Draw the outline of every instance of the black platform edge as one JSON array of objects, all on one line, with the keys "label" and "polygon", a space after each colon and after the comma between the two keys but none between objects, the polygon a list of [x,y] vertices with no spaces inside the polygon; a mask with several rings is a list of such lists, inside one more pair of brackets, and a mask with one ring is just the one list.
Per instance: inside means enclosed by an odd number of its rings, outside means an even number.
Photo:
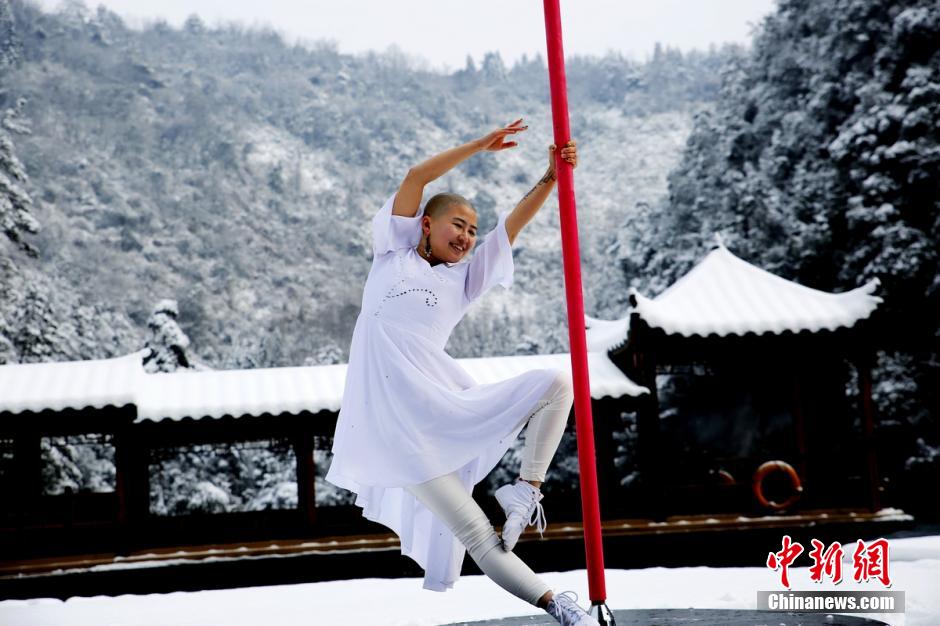
[{"label": "black platform edge", "polygon": [[[833,613],[809,613],[778,611],[739,610],[717,609],[636,609],[634,610],[612,610],[617,626],[670,626],[674,625],[713,626],[887,626],[885,622],[874,620],[859,616]],[[557,622],[546,614],[490,620],[454,623],[440,626],[557,626]]]}]

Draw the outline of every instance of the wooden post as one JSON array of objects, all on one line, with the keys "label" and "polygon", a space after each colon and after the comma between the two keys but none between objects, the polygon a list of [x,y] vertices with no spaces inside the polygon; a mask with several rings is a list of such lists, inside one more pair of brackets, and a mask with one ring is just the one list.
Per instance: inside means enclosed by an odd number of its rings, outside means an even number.
[{"label": "wooden post", "polygon": [[117,522],[119,529],[119,548],[126,551],[133,549],[135,539],[141,534],[149,512],[150,501],[149,462],[150,450],[140,433],[140,427],[134,423],[137,409],[133,409],[127,420],[121,420],[121,424],[115,429],[114,435],[116,478],[116,493],[118,500]]},{"label": "wooden post", "polygon": [[305,423],[300,423],[295,427],[292,439],[296,462],[296,476],[298,492],[298,509],[301,516],[301,523],[306,530],[312,531],[316,528],[315,471],[313,437],[312,429]]},{"label": "wooden post", "polygon": [[861,357],[857,357],[855,361],[859,384],[860,398],[863,415],[862,423],[863,441],[867,467],[867,475],[869,486],[869,506],[871,511],[878,511],[881,507],[881,488],[877,464],[877,455],[875,447],[874,418],[874,408],[872,399],[871,362],[871,355],[866,355]]},{"label": "wooden post", "polygon": [[128,484],[130,471],[127,444],[127,431],[130,425],[122,425],[115,430],[113,440],[115,451],[115,470],[116,474],[115,495],[117,499],[117,523],[121,533],[126,532],[128,525],[130,507],[129,502]]},{"label": "wooden post", "polygon": [[637,463],[643,484],[646,498],[647,512],[657,521],[665,520],[664,500],[665,496],[659,460],[663,453],[660,449],[659,414],[655,359],[653,355],[645,351],[645,342],[639,341],[637,350],[634,354],[634,366],[639,375],[639,383],[649,389],[651,393],[641,396],[637,413]]},{"label": "wooden post", "polygon": [[596,401],[592,413],[600,418],[595,420],[595,446],[598,471],[599,487],[602,496],[601,514],[603,518],[611,518],[619,516],[622,498],[619,497],[619,482],[617,478],[615,460],[616,445],[614,439],[615,422],[619,427],[619,410],[614,401],[601,399]]},{"label": "wooden post", "polygon": [[14,461],[15,491],[13,497],[13,501],[18,510],[16,525],[20,531],[35,521],[37,502],[42,493],[40,433],[30,428],[25,428],[14,434]]},{"label": "wooden post", "polygon": [[812,493],[809,488],[810,484],[808,457],[808,445],[806,433],[806,424],[803,401],[802,387],[800,383],[800,374],[794,370],[792,381],[792,409],[794,429],[798,455],[797,470],[805,492],[809,496],[808,500],[812,500]]}]

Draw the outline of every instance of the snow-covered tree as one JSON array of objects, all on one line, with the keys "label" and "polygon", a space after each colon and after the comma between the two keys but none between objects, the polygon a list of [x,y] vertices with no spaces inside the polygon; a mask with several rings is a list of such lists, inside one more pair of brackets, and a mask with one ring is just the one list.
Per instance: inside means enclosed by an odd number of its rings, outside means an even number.
[{"label": "snow-covered tree", "polygon": [[203,35],[206,31],[206,27],[204,21],[196,14],[190,14],[186,19],[182,29],[191,35]]},{"label": "snow-covered tree", "polygon": [[178,324],[178,310],[177,301],[172,299],[163,299],[158,302],[147,322],[151,334],[145,345],[151,351],[144,358],[143,362],[144,368],[148,373],[163,372],[173,372],[178,370],[191,368],[190,360],[187,355],[190,340]]},{"label": "snow-covered tree", "polygon": [[107,304],[82,302],[77,294],[57,276],[48,277],[28,264],[18,265],[13,258],[0,254],[0,363],[59,361],[109,357],[124,353],[140,341],[131,322],[124,313]]},{"label": "snow-covered tree", "polygon": [[15,108],[6,109],[0,122],[0,224],[6,237],[20,249],[33,257],[37,257],[39,253],[37,248],[23,238],[24,234],[34,234],[40,231],[40,225],[31,213],[33,201],[26,189],[30,182],[22,164],[16,155],[11,133],[29,134],[30,130],[19,117],[26,102],[25,98],[19,98]]},{"label": "snow-covered tree", "polygon": [[488,81],[498,82],[506,80],[507,76],[507,70],[499,52],[495,51],[485,53],[482,63],[481,70],[483,77]]},{"label": "snow-covered tree", "polygon": [[316,355],[305,359],[304,366],[318,365],[325,365],[338,364],[344,362],[344,351],[334,342],[328,342],[317,348]]},{"label": "snow-covered tree", "polygon": [[16,346],[20,362],[39,362],[55,360],[61,347],[63,334],[59,328],[61,324],[55,311],[48,292],[42,285],[29,285],[15,309],[9,322],[13,330],[11,339]]},{"label": "snow-covered tree", "polygon": [[528,334],[523,334],[516,342],[512,353],[518,355],[534,355],[541,354],[543,351],[539,341],[535,338]]},{"label": "snow-covered tree", "polygon": [[0,0],[0,72],[15,64],[21,56],[21,43],[18,37],[9,0]]},{"label": "snow-covered tree", "polygon": [[43,492],[47,494],[61,494],[68,490],[74,493],[82,491],[101,492],[113,491],[116,484],[116,467],[114,463],[114,448],[110,440],[103,436],[86,434],[63,437],[44,437],[40,440]]},{"label": "snow-covered tree", "polygon": [[219,445],[204,444],[174,448],[160,448],[154,451],[154,463],[151,467],[150,512],[159,515],[174,515],[202,512],[208,513],[291,508],[297,507],[296,467],[291,448],[283,443],[261,441]]}]

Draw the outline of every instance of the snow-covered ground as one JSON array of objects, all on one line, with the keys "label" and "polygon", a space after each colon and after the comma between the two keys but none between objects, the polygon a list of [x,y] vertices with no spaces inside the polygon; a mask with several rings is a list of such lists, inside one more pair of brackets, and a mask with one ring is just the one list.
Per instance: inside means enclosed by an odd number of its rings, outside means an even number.
[{"label": "snow-covered ground", "polygon": [[[161,594],[84,597],[62,601],[54,599],[9,600],[0,602],[0,625],[33,626],[224,626],[356,624],[362,626],[431,626],[446,623],[535,614],[540,611],[507,593],[484,576],[463,576],[451,591],[440,593],[423,590],[419,578],[393,579],[364,578],[356,580]],[[757,590],[781,590],[779,574],[764,567],[728,568],[697,567],[607,570],[608,606],[612,609],[655,608],[690,608],[755,609]],[[940,623],[940,535],[890,540],[889,572],[893,590],[905,591],[906,614],[863,614],[896,626],[933,626]],[[807,554],[801,555],[796,562],[804,566],[789,569],[792,590],[884,590],[880,583],[857,583],[852,579],[851,548],[843,561],[843,581],[838,585],[813,583],[809,578]],[[588,604],[586,573],[580,570],[539,574],[558,591],[570,589],[577,592],[582,605]]]}]

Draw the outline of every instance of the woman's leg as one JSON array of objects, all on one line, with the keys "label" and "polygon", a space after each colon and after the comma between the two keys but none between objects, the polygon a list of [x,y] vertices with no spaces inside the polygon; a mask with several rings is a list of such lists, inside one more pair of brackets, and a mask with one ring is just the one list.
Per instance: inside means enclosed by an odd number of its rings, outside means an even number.
[{"label": "woman's leg", "polygon": [[525,432],[525,438],[520,471],[520,477],[538,487],[544,482],[547,470],[564,433],[574,398],[573,387],[570,375],[560,369],[553,382],[540,400],[541,405],[529,419]]},{"label": "woman's leg", "polygon": [[505,552],[500,547],[500,540],[486,515],[469,493],[464,488],[455,471],[423,483],[405,487],[436,516],[445,523],[457,539],[466,547],[468,552],[483,572],[501,587],[530,604],[543,608],[551,596],[551,587],[537,576],[521,559],[511,552]]}]

